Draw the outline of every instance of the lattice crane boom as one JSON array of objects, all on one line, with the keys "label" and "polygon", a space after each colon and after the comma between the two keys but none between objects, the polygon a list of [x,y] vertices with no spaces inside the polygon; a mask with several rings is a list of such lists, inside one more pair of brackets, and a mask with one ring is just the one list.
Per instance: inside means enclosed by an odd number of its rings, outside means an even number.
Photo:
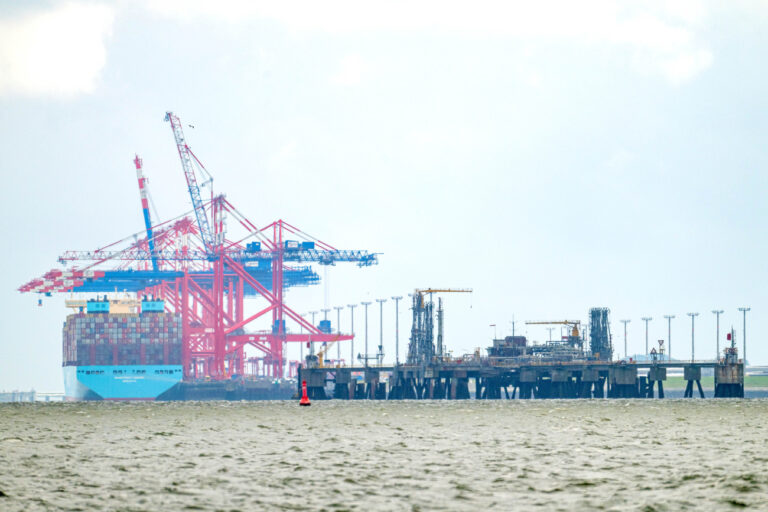
[{"label": "lattice crane boom", "polygon": [[197,179],[192,160],[197,161],[186,142],[180,120],[176,115],[171,112],[166,112],[165,120],[170,122],[188,187],[200,233],[206,251],[212,256],[215,252],[216,243],[213,235],[202,199]]},{"label": "lattice crane boom", "polygon": [[413,296],[418,296],[421,304],[423,304],[423,297],[425,294],[444,293],[472,293],[473,290],[471,288],[465,289],[464,288],[458,289],[454,289],[446,288],[442,289],[434,288],[427,288],[423,289],[416,289]]}]

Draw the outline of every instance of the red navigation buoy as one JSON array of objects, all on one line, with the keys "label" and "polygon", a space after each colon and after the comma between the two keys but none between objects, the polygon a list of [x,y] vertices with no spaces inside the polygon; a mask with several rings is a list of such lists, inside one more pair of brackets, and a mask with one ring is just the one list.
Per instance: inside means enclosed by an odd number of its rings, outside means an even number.
[{"label": "red navigation buoy", "polygon": [[303,380],[302,383],[302,396],[299,403],[300,406],[309,406],[311,405],[307,392],[307,385],[305,380]]}]

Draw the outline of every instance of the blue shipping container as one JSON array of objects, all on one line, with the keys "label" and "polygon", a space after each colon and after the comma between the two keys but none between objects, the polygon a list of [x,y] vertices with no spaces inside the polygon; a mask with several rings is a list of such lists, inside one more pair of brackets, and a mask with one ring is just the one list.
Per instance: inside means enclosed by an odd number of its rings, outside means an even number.
[{"label": "blue shipping container", "polygon": [[142,313],[153,312],[157,312],[161,313],[164,312],[164,301],[142,301],[141,305],[141,309]]},{"label": "blue shipping container", "polygon": [[94,313],[109,313],[110,309],[110,305],[108,301],[94,301],[92,302],[87,302],[87,313],[91,314]]}]

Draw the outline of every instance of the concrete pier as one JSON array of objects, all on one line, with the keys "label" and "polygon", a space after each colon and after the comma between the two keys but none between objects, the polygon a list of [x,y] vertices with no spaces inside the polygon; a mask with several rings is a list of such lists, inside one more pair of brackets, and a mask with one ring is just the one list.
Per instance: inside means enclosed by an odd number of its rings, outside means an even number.
[{"label": "concrete pier", "polygon": [[647,379],[648,383],[646,398],[654,398],[654,385],[658,389],[657,398],[664,398],[664,388],[663,384],[666,379],[667,372],[665,367],[649,367]]},{"label": "concrete pier", "polygon": [[731,364],[729,365],[724,364],[715,366],[714,379],[715,387],[714,396],[726,398],[744,398],[744,366],[739,364],[735,365]]}]

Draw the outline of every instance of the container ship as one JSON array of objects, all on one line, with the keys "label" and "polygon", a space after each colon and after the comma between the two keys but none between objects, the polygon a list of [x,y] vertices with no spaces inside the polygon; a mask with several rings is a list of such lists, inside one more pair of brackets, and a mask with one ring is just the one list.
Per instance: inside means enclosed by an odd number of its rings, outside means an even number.
[{"label": "container ship", "polygon": [[127,298],[110,300],[106,297],[86,301],[68,300],[67,305],[77,311],[67,317],[63,327],[63,369],[66,400],[155,400],[182,381],[182,325],[180,315],[165,312],[164,301],[148,299],[140,300]]}]

